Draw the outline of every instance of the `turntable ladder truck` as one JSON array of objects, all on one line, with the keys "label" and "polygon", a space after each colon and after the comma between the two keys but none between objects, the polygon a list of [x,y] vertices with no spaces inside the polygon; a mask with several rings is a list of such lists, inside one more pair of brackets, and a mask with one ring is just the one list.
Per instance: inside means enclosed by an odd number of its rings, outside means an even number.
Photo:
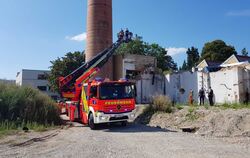
[{"label": "turntable ladder truck", "polygon": [[105,79],[97,78],[93,79],[98,71],[103,67],[112,56],[117,48],[123,43],[131,41],[132,36],[126,37],[125,38],[122,36],[114,43],[109,47],[99,53],[89,61],[82,65],[71,73],[65,77],[59,77],[59,86],[62,97],[67,100],[64,104],[66,105],[66,108],[69,114],[70,121],[80,120],[83,124],[87,124],[91,129],[95,129],[97,124],[115,122],[121,122],[122,125],[125,126],[128,120],[132,119],[135,115],[135,97],[136,93],[135,84],[126,80],[127,79],[121,79],[117,81],[110,81],[109,79]]}]

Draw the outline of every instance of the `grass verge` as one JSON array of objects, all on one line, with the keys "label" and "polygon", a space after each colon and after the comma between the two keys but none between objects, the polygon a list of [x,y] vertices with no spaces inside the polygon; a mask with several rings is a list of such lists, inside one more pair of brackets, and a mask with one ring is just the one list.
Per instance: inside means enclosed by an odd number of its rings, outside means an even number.
[{"label": "grass verge", "polygon": [[225,104],[217,105],[217,107],[220,107],[222,109],[244,109],[245,108],[250,109],[250,104],[235,103],[232,104],[228,103],[223,103]]},{"label": "grass verge", "polygon": [[0,135],[4,135],[9,133],[13,133],[13,131],[17,131],[23,128],[23,127],[27,127],[31,130],[38,131],[43,131],[55,125],[60,125],[61,123],[60,115],[60,111],[58,107],[54,101],[50,97],[43,93],[38,90],[31,87],[22,87],[12,84],[0,83]]},{"label": "grass verge", "polygon": [[0,138],[7,135],[17,134],[19,132],[23,131],[23,127],[26,127],[30,130],[37,132],[43,132],[52,129],[56,129],[54,128],[58,127],[53,124],[40,124],[35,122],[31,122],[23,123],[25,122],[20,123],[16,122],[12,122],[5,120],[7,121],[4,121],[0,122]]}]

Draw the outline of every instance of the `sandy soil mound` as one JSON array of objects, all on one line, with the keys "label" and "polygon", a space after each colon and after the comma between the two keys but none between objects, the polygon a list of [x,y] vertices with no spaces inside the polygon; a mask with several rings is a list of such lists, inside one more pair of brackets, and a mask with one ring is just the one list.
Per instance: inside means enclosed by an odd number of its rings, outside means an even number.
[{"label": "sandy soil mound", "polygon": [[233,110],[233,109],[222,110],[218,108],[206,109],[204,107],[196,108],[192,108],[186,107],[183,109],[170,114],[164,113],[159,113],[153,114],[148,123],[151,126],[159,126],[162,128],[168,128],[178,130],[183,127],[188,127],[195,128],[197,134],[221,137],[235,137],[237,136],[250,137],[250,109]]}]

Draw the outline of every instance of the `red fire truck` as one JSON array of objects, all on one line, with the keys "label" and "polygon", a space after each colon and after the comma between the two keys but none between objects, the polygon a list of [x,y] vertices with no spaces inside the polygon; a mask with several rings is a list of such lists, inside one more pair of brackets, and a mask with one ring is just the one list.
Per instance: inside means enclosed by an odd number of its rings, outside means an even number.
[{"label": "red fire truck", "polygon": [[70,74],[68,76],[59,78],[59,87],[63,98],[68,99],[65,103],[69,116],[71,121],[78,119],[84,124],[88,124],[91,129],[95,129],[97,124],[103,123],[116,122],[121,122],[121,124],[125,126],[128,120],[134,117],[135,107],[135,94],[136,96],[135,84],[124,79],[117,81],[111,81],[108,79],[104,79],[98,78],[92,79],[95,75],[114,53],[117,48],[123,43],[131,41],[131,36],[126,36],[124,39],[122,35],[115,43],[114,43],[108,48],[104,50],[98,54],[92,59],[75,70]]}]

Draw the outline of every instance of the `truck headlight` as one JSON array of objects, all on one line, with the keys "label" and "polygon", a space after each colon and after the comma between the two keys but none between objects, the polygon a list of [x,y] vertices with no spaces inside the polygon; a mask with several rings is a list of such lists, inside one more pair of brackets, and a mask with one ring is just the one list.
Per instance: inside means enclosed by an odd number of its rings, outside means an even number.
[{"label": "truck headlight", "polygon": [[135,118],[135,114],[134,114],[129,115],[133,118],[134,116]]},{"label": "truck headlight", "polygon": [[100,116],[100,119],[103,120],[107,120],[108,117],[106,116]]}]

